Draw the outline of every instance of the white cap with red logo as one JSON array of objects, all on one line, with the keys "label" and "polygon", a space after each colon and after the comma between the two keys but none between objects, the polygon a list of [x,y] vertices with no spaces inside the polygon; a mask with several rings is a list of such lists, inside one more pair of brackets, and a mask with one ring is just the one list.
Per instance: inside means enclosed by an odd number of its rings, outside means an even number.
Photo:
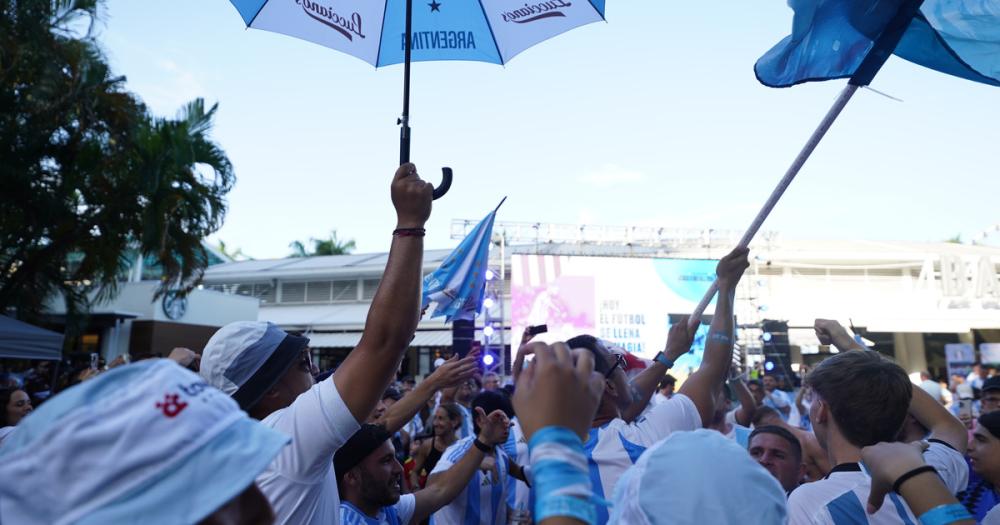
[{"label": "white cap with red logo", "polygon": [[248,487],[290,439],[250,419],[231,398],[172,361],[159,359],[123,366],[60,393],[24,419],[0,450],[0,522],[26,524],[113,523],[141,518],[143,524],[197,523]]}]

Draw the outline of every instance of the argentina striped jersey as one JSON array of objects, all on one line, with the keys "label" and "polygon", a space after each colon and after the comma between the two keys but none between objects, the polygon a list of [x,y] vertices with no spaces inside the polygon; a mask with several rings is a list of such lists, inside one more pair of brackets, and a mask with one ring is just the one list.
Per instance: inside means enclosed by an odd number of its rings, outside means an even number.
[{"label": "argentina striped jersey", "polygon": [[[498,448],[496,456],[497,479],[493,479],[493,474],[477,470],[464,490],[449,504],[433,514],[433,524],[438,525],[507,525],[507,482],[509,475],[509,458]],[[456,464],[473,445],[473,437],[468,437],[457,441],[446,450],[431,473],[432,475],[445,470]]]}]

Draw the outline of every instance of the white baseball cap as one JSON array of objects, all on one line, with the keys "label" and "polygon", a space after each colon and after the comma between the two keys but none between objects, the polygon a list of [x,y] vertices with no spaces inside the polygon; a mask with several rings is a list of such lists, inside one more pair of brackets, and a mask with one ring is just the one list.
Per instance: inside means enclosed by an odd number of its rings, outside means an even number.
[{"label": "white baseball cap", "polygon": [[231,323],[219,329],[210,339],[203,350],[200,365],[200,374],[208,383],[234,398],[243,410],[247,410],[259,401],[266,392],[273,387],[300,357],[302,350],[306,349],[309,342],[307,338],[290,335],[270,322],[241,321]]},{"label": "white baseball cap", "polygon": [[616,486],[610,524],[647,525],[725,525],[751,522],[763,524],[783,524],[787,522],[785,493],[775,478],[748,455],[746,450],[714,430],[700,430],[675,432],[645,451],[636,463],[621,477]]},{"label": "white baseball cap", "polygon": [[0,449],[0,522],[23,524],[102,524],[140,521],[149,525],[197,523],[245,490],[291,439],[250,419],[231,398],[204,382],[202,378],[167,359],[155,359],[122,366],[58,394],[25,418]]}]

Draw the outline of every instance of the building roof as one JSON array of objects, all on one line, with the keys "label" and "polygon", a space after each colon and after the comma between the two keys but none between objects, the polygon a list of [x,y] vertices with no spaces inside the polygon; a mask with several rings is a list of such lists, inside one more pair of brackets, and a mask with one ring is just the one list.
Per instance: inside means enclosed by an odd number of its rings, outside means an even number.
[{"label": "building roof", "polygon": [[[814,265],[833,268],[866,268],[915,266],[929,257],[951,256],[968,257],[995,256],[1000,263],[1000,247],[940,242],[928,243],[900,241],[838,240],[792,240],[778,239],[751,244],[751,252],[776,265]],[[241,261],[215,265],[206,270],[204,281],[208,284],[238,282],[268,281],[272,279],[322,278],[380,276],[387,262],[388,252],[362,254]],[[600,256],[717,259],[729,251],[729,245],[669,251],[637,251],[627,246],[555,244],[508,246],[506,254],[508,260],[513,254],[524,253]],[[435,270],[453,250],[447,249],[425,250],[424,257],[424,271]]]},{"label": "building roof", "polygon": [[[206,270],[204,281],[209,284],[234,281],[264,281],[272,279],[356,276],[371,275],[376,278],[382,274],[388,259],[388,252],[329,256],[321,256],[241,261],[212,266]],[[440,250],[426,250],[424,254],[424,267],[430,269],[435,269],[451,252],[450,248]]]}]

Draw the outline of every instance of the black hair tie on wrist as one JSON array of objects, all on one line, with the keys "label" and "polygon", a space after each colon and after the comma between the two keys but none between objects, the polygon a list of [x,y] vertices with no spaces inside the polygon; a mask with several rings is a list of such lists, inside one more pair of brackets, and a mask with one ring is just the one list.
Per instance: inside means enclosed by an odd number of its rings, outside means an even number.
[{"label": "black hair tie on wrist", "polygon": [[907,472],[900,476],[893,484],[892,491],[898,494],[903,483],[916,476],[926,472],[931,472],[937,474],[937,470],[933,466],[926,465],[918,467]]}]

